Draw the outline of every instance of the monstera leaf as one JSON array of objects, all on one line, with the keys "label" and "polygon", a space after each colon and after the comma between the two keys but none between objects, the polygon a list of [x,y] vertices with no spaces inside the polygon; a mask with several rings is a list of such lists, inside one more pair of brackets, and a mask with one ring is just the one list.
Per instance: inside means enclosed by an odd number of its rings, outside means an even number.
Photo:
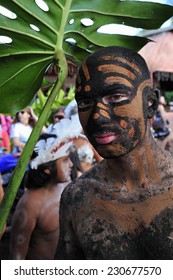
[{"label": "monstera leaf", "polygon": [[[35,128],[21,155],[0,207],[0,233],[9,213],[22,178],[36,142],[43,126],[48,116],[54,100],[67,76],[67,58],[79,63],[88,55],[101,47],[111,45],[125,46],[135,50],[138,50],[149,41],[146,38],[113,34],[102,34],[97,31],[102,25],[114,23],[147,29],[155,29],[160,27],[162,23],[171,17],[173,13],[173,7],[157,3],[120,0],[30,0],[0,0],[0,108],[0,112],[9,114],[14,113],[22,109],[29,104],[41,86],[47,68],[52,64],[56,64],[59,70],[58,77],[45,105]],[[86,20],[90,22],[86,24]]]},{"label": "monstera leaf", "polygon": [[[0,10],[0,36],[6,36],[10,43],[0,44],[0,67],[1,71],[0,80],[0,113],[14,113],[28,105],[41,85],[45,71],[54,60],[57,64],[59,60],[58,54],[59,50],[63,50],[65,54],[69,57],[79,61],[83,60],[89,53],[94,51],[103,46],[114,45],[125,46],[133,49],[138,50],[147,42],[146,38],[128,36],[112,34],[105,34],[97,32],[100,27],[106,24],[114,23],[121,24],[148,29],[152,28],[157,29],[167,19],[173,15],[173,9],[171,6],[153,3],[132,1],[106,0],[89,0],[85,1],[79,0],[35,0],[1,0],[0,5],[13,13],[4,17],[4,12]],[[84,24],[84,19],[90,19],[90,25]],[[41,8],[38,5],[40,1],[43,4]]]}]

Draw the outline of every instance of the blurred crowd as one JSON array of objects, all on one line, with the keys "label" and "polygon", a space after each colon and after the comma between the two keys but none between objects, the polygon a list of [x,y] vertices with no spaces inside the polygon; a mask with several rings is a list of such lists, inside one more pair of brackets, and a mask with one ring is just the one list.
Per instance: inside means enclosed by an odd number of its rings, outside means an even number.
[{"label": "blurred crowd", "polygon": [[151,128],[153,135],[153,136],[161,148],[162,150],[166,150],[172,153],[173,151],[173,116],[172,105],[167,104],[167,103],[164,96],[159,94],[161,93],[160,92],[157,88],[156,91],[158,91],[158,95],[160,96],[159,101],[158,109],[155,116],[151,120],[150,125],[151,123]]},{"label": "blurred crowd", "polygon": [[[25,145],[29,138],[32,131],[36,124],[38,118],[35,114],[31,107],[28,106],[16,114],[14,118],[1,114],[0,117],[0,176],[1,185],[0,183],[1,195],[0,200],[1,200],[11,177],[13,174],[14,169]],[[73,120],[73,131],[77,133],[77,137],[73,138],[73,144],[68,154],[68,159],[70,160],[71,164],[67,166],[63,165],[66,170],[70,169],[70,181],[68,178],[68,183],[81,175],[93,167],[95,163],[101,161],[102,159],[92,146],[84,133],[79,121],[76,101],[72,100],[67,106],[61,106],[52,112],[49,125],[43,127],[40,137],[47,140],[50,135],[54,135],[58,124],[62,123],[60,134],[64,135],[68,129],[69,120]],[[39,182],[38,173],[35,177],[35,181],[28,179],[30,163],[29,163],[19,189],[9,217],[6,226],[5,233],[2,238],[1,242],[1,258],[9,258],[9,239],[11,235],[12,220],[15,212],[16,214],[16,207],[23,198],[27,192],[27,189],[33,188],[32,184],[37,185],[36,179]],[[3,251],[3,241],[7,239],[8,240]],[[42,185],[46,182],[44,178]],[[30,197],[30,202],[33,202]],[[62,187],[58,186],[61,190]],[[29,187],[27,186],[29,181]],[[13,247],[12,251],[14,251]]]}]

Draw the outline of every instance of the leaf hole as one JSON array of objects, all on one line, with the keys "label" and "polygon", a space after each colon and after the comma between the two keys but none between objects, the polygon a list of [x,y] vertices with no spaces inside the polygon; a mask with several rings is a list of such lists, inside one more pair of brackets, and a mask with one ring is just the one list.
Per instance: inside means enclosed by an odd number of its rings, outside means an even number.
[{"label": "leaf hole", "polygon": [[84,18],[82,19],[81,20],[81,24],[87,27],[90,26],[92,26],[94,23],[94,21],[89,18]]},{"label": "leaf hole", "polygon": [[0,36],[0,44],[8,44],[12,43],[12,39],[10,37],[6,36]]},{"label": "leaf hole", "polygon": [[4,7],[0,5],[0,14],[1,14],[6,17],[10,19],[16,19],[17,17],[17,15],[11,11]]},{"label": "leaf hole", "polygon": [[39,32],[40,30],[38,27],[33,24],[30,24],[30,27],[35,31]]},{"label": "leaf hole", "polygon": [[89,45],[88,48],[88,49],[92,49],[94,46],[93,45]]},{"label": "leaf hole", "polygon": [[40,9],[46,12],[48,12],[49,11],[49,7],[45,2],[44,0],[35,0],[35,2]]},{"label": "leaf hole", "polygon": [[69,21],[69,25],[70,23],[71,25],[74,23],[74,19],[72,19]]},{"label": "leaf hole", "polygon": [[75,41],[73,38],[68,38],[66,39],[65,40],[65,41],[73,45],[77,44],[76,43],[76,39]]},{"label": "leaf hole", "polygon": [[107,34],[114,34],[127,35],[132,36],[137,35],[140,30],[141,30],[140,28],[136,28],[125,25],[124,26],[124,22],[121,24],[108,24],[104,25],[97,29],[97,32]]}]

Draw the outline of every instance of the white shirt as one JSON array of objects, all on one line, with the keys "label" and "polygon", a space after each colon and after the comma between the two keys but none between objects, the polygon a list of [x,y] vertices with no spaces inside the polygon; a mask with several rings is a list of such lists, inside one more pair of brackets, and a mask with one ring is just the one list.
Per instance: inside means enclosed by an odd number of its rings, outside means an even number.
[{"label": "white shirt", "polygon": [[16,123],[11,125],[10,133],[10,137],[11,139],[17,137],[18,137],[21,142],[26,142],[28,139],[33,129],[30,125],[27,125],[27,126],[19,122]]}]

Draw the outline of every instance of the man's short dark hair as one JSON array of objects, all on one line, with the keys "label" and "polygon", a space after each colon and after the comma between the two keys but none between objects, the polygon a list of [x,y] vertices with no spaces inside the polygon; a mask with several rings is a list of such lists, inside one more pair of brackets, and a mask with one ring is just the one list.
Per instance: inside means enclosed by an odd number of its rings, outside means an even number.
[{"label": "man's short dark hair", "polygon": [[[27,174],[26,187],[28,189],[33,189],[43,187],[46,183],[50,181],[50,179],[57,175],[56,164],[56,160],[41,164],[40,164],[37,169],[32,169],[30,166]],[[53,134],[52,134],[45,133],[41,134],[38,140],[45,140],[51,137],[51,138],[54,137],[56,138],[57,136]],[[30,158],[33,159],[38,156],[38,154],[35,150]],[[44,170],[49,168],[50,170],[51,168],[51,173],[49,174],[45,173]]]}]

